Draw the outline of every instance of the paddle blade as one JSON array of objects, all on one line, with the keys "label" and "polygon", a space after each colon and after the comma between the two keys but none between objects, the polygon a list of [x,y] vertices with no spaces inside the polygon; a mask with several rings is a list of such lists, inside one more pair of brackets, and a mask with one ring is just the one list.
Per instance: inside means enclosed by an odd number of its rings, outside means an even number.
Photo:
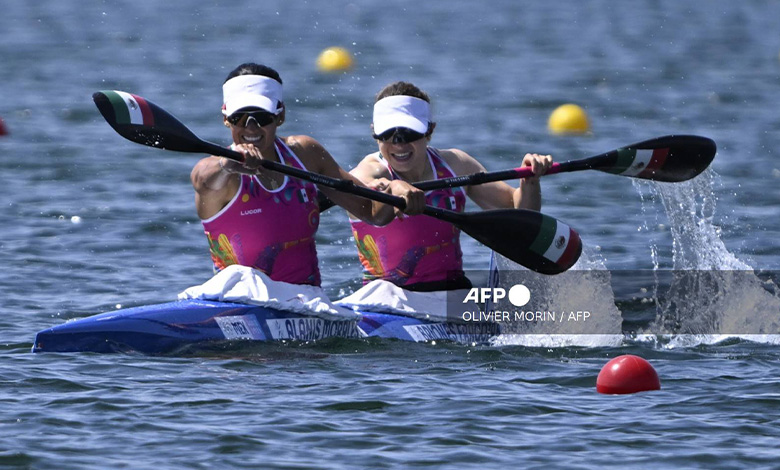
[{"label": "paddle blade", "polygon": [[716,145],[714,141],[708,138],[692,135],[670,135],[649,140],[618,149],[599,157],[595,157],[593,168],[604,172],[637,178],[665,182],[679,182],[688,180],[696,176],[706,169],[715,157]]},{"label": "paddle blade", "polygon": [[202,141],[175,117],[153,103],[139,96],[125,92],[112,90],[105,90],[93,93],[93,99],[101,114],[116,132],[127,139],[140,144],[153,147],[184,152],[204,152]]},{"label": "paddle blade", "polygon": [[503,209],[461,214],[465,217],[456,223],[464,232],[505,257],[531,270],[544,274],[553,275],[566,271],[576,263],[582,253],[582,245],[579,235],[570,227],[554,218],[535,211],[515,209]]}]

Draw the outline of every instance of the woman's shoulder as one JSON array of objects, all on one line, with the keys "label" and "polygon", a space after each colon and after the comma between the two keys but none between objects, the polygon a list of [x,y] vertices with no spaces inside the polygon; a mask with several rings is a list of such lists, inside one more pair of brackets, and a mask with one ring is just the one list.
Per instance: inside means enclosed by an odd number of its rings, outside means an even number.
[{"label": "woman's shoulder", "polygon": [[458,175],[468,174],[481,171],[484,171],[484,167],[473,157],[461,149],[453,148],[448,149],[436,149],[439,156],[445,163],[451,167],[454,172]]},{"label": "woman's shoulder", "polygon": [[387,165],[381,157],[379,152],[375,152],[365,156],[350,172],[352,174],[365,183],[366,183],[378,178],[388,178],[391,176]]},{"label": "woman's shoulder", "polygon": [[367,155],[361,160],[360,164],[378,164],[386,167],[386,166],[380,152],[376,151]]},{"label": "woman's shoulder", "polygon": [[321,143],[312,137],[307,135],[294,135],[285,137],[277,136],[293,153],[309,171],[322,172],[322,169],[330,163],[333,159]]},{"label": "woman's shoulder", "polygon": [[291,149],[297,153],[298,151],[302,152],[319,151],[324,150],[322,144],[312,137],[307,135],[293,135],[285,137],[279,136],[277,137]]}]

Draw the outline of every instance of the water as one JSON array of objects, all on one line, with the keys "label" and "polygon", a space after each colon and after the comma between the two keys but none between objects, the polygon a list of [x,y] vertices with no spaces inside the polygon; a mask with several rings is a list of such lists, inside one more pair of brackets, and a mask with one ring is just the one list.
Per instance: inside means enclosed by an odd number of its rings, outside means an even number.
[{"label": "water", "polygon": [[[526,151],[550,153],[559,161],[588,156],[671,132],[713,137],[720,151],[704,180],[679,189],[590,172],[551,176],[543,181],[544,211],[577,228],[591,253],[609,269],[704,268],[777,270],[780,264],[778,201],[780,121],[776,111],[780,87],[779,4],[755,1],[675,2],[671,1],[530,3],[526,2],[383,2],[109,2],[92,5],[50,1],[5,3],[0,20],[0,113],[11,133],[0,139],[4,234],[0,246],[9,273],[1,280],[0,465],[11,468],[400,468],[433,467],[480,468],[775,467],[777,458],[778,350],[772,341],[628,338],[618,346],[496,347],[337,341],[311,345],[234,345],[184,357],[29,353],[35,331],[113,308],[166,301],[210,276],[210,266],[188,176],[198,157],[141,147],[119,138],[98,115],[89,95],[100,89],[121,89],[144,96],[172,112],[207,141],[228,142],[219,112],[221,83],[232,68],[247,60],[276,66],[284,79],[288,116],[281,134],[313,134],[347,168],[374,149],[368,129],[373,95],[391,80],[411,80],[430,93],[438,126],[433,145],[466,149],[492,170],[514,167]],[[335,298],[354,290],[359,269],[344,213],[332,209],[323,216],[318,242],[325,289]],[[617,398],[595,394],[595,378],[603,364],[619,354],[637,354],[653,362],[662,380],[662,391]],[[567,101],[584,106],[594,125],[590,136],[550,137],[545,121],[555,107]],[[351,49],[358,65],[350,74],[327,76],[315,71],[316,54],[332,44]],[[489,251],[464,236],[467,269],[486,269]],[[768,296],[750,312],[767,320],[778,314]],[[651,308],[617,300],[624,316]]]}]

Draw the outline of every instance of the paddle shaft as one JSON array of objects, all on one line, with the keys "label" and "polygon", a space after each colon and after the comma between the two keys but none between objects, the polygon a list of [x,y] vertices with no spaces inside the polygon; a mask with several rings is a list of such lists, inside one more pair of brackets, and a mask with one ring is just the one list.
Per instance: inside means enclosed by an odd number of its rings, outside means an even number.
[{"label": "paddle shaft", "polygon": [[[513,261],[539,273],[551,275],[566,271],[575,264],[582,251],[582,245],[578,234],[567,226],[550,217],[535,211],[512,209],[484,211],[475,213],[460,213],[426,205],[423,214],[427,215],[452,224],[489,248]],[[405,208],[405,201],[399,197],[355,185],[352,181],[333,178],[284,165],[275,161],[261,160],[261,164],[264,168],[341,191],[401,208]],[[555,227],[555,239],[567,247],[555,261],[535,252],[533,247],[545,227]],[[242,153],[198,139],[193,144],[198,147],[191,150],[224,157],[241,162],[245,159]],[[559,233],[560,225],[565,229]]]},{"label": "paddle shaft", "polygon": [[[314,183],[318,185],[329,187],[339,191],[387,204],[403,210],[407,206],[403,198],[356,185],[352,181],[334,178],[296,168],[272,161],[263,159],[259,162],[264,168]],[[205,141],[199,141],[203,152],[240,162],[244,162],[244,156],[239,152]],[[464,216],[455,212],[427,205],[422,213],[452,223],[457,224],[463,221]]]},{"label": "paddle shaft", "polygon": [[[521,179],[535,176],[530,166],[525,166],[512,169],[489,172],[481,172],[473,174],[420,182],[412,183],[417,188],[425,191],[444,188],[483,184],[491,182],[502,181],[513,179]],[[600,157],[593,157],[588,159],[570,161],[559,163],[553,163],[547,171],[545,175],[567,172],[578,171],[595,168],[591,162]]]},{"label": "paddle shaft", "polygon": [[[596,170],[622,176],[664,182],[676,182],[685,181],[698,175],[707,168],[715,156],[716,146],[712,140],[704,137],[692,135],[668,135],[647,140],[591,157],[552,164],[545,175],[586,170]],[[481,184],[512,179],[521,179],[535,176],[530,166],[524,166],[511,169],[491,172],[481,172],[472,174],[412,183],[416,187],[425,191],[438,189]],[[653,158],[649,161],[634,162],[633,158],[638,151],[651,151]],[[324,197],[320,197],[320,210],[325,210],[333,205]],[[621,159],[621,156],[629,156],[629,160]]]},{"label": "paddle shaft", "polygon": [[[414,183],[411,184],[421,190],[427,191],[438,189],[482,184],[491,182],[527,178],[533,176],[533,172],[530,167],[520,167],[512,169],[489,172],[481,172],[468,175],[458,176],[436,180],[432,180]],[[546,173],[546,175],[558,173],[583,170],[592,168],[591,159],[585,160],[578,160],[559,163],[553,163]],[[320,194],[320,210],[321,212],[333,207],[334,203],[327,198],[324,194]]]},{"label": "paddle shaft", "polygon": [[[594,169],[618,175],[664,182],[680,182],[694,177],[706,169],[714,157],[716,149],[715,143],[710,139],[704,137],[689,135],[669,135],[641,142],[619,149],[582,159],[552,164],[545,175]],[[422,190],[430,190],[451,187],[481,184],[512,179],[521,179],[533,176],[533,172],[529,166],[491,172],[482,172],[466,175],[414,183],[416,187]],[[662,163],[648,171],[641,171],[649,162],[643,162],[638,171],[626,172],[627,168],[617,161],[621,153],[629,153],[639,151],[660,151]]]}]

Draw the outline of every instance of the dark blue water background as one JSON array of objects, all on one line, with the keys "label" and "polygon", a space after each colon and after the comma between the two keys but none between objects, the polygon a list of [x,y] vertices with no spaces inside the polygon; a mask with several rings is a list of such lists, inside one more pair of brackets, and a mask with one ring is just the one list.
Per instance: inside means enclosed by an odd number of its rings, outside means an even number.
[{"label": "dark blue water background", "polygon": [[[773,341],[677,342],[626,339],[619,347],[486,347],[349,341],[310,345],[253,345],[192,357],[29,353],[35,331],[113,308],[172,300],[182,289],[207,280],[211,269],[188,175],[198,156],[145,148],[120,139],[103,121],[89,98],[98,89],[119,89],[139,94],[171,111],[203,138],[225,144],[229,137],[220,120],[221,83],[232,67],[250,60],[277,67],[284,79],[288,118],[280,133],[313,135],[346,167],[375,149],[368,129],[374,93],[392,80],[412,80],[432,95],[437,126],[433,146],[463,148],[493,170],[516,167],[525,152],[551,153],[559,161],[588,156],[655,136],[685,132],[713,137],[720,149],[711,170],[695,183],[673,189],[592,172],[551,176],[543,181],[544,211],[579,229],[589,251],[608,269],[698,268],[777,270],[780,266],[778,202],[780,127],[780,3],[753,1],[512,2],[250,1],[226,2],[5,2],[0,17],[0,113],[11,133],[0,138],[3,235],[0,246],[6,273],[0,281],[0,466],[22,468],[649,468],[772,468],[778,459],[778,350]],[[323,216],[318,242],[325,289],[335,298],[356,289],[359,266],[344,213],[334,209]],[[635,353],[652,361],[661,376],[663,391],[622,397],[596,395],[595,377],[608,358]],[[584,106],[592,121],[591,135],[553,138],[545,125],[554,108],[568,101]],[[314,68],[318,53],[333,44],[352,51],[357,65],[349,74],[323,75]],[[464,236],[467,269],[486,269],[490,251]],[[743,311],[744,315],[773,317],[778,311]]]}]

